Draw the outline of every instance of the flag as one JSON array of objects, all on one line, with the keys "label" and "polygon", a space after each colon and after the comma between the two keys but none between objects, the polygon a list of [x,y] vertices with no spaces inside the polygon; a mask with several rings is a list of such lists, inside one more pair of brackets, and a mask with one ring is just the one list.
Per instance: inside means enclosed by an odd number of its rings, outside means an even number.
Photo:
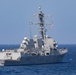
[{"label": "flag", "polygon": [[52,30],[54,25],[52,23],[51,28]]}]

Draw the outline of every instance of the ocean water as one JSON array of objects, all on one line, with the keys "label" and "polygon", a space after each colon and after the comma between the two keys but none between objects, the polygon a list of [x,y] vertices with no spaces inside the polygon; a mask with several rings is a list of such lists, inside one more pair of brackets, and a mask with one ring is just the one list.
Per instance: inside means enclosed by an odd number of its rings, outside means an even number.
[{"label": "ocean water", "polygon": [[[0,75],[76,75],[76,45],[59,45],[59,48],[66,48],[64,47],[68,48],[69,52],[64,56],[63,61],[62,63],[50,64],[39,65],[35,65],[21,66],[6,66],[0,67]],[[0,45],[0,50],[3,49],[12,49],[17,48],[20,46],[18,45]]]}]

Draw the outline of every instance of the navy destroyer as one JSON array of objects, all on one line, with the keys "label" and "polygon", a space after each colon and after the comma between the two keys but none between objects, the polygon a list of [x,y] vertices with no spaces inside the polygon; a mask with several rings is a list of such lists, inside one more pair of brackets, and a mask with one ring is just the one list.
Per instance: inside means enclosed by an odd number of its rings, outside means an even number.
[{"label": "navy destroyer", "polygon": [[24,38],[19,48],[15,50],[4,50],[4,48],[1,52],[0,50],[0,66],[15,66],[20,65],[18,66],[25,65],[29,65],[44,64],[58,63],[62,62],[62,60],[64,56],[68,51],[67,49],[59,49],[58,47],[58,43],[52,38],[48,36],[47,36],[44,22],[44,18],[45,16],[41,9],[41,7],[39,7],[39,14],[38,12],[39,24],[38,22],[39,27],[40,37],[37,36],[39,35],[35,35],[31,40],[31,38],[29,39],[28,37],[24,37]]}]

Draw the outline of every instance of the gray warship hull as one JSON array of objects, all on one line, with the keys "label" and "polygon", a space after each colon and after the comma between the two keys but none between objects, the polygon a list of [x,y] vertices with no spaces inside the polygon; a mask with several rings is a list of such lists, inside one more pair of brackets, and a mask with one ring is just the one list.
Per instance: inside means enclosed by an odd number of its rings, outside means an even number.
[{"label": "gray warship hull", "polygon": [[61,54],[63,55],[56,55],[42,56],[25,56],[20,58],[22,59],[18,60],[0,60],[0,66],[16,66],[29,65],[36,65],[40,64],[38,65],[43,64],[48,64],[57,63],[61,63],[64,55],[66,54]]}]

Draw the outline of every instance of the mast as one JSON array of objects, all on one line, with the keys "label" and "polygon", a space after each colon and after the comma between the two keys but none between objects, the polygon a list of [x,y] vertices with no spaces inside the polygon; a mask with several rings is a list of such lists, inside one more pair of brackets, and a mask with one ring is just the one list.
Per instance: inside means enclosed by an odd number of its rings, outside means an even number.
[{"label": "mast", "polygon": [[38,16],[40,23],[39,21],[40,31],[42,43],[42,45],[44,45],[45,35],[46,37],[45,33],[46,35],[44,27],[44,22],[43,17],[44,19],[44,14],[41,9],[41,7],[39,7],[39,12]]}]

